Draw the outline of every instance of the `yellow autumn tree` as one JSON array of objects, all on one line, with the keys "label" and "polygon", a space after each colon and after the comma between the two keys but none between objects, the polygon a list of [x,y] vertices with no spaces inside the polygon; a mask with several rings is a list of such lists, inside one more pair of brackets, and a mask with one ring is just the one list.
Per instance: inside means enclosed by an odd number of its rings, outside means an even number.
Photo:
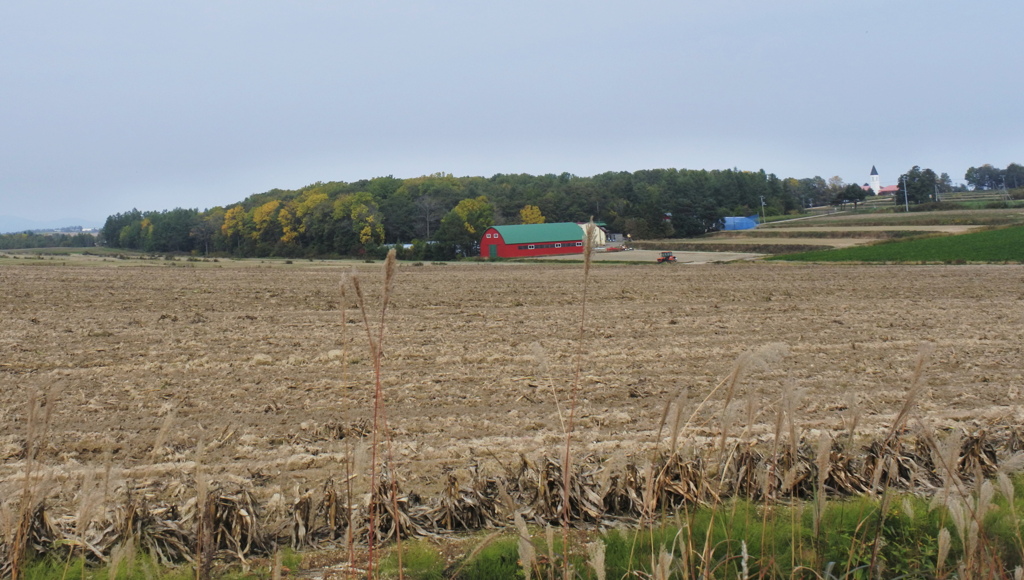
[{"label": "yellow autumn tree", "polygon": [[[302,219],[315,208],[329,199],[327,194],[316,190],[312,190],[299,197],[296,209],[296,217]],[[305,230],[305,226],[303,224],[301,232]]]},{"label": "yellow autumn tree", "polygon": [[376,219],[373,215],[368,215],[362,222],[364,226],[360,229],[359,236],[360,243],[365,245],[372,242],[378,244],[383,243],[384,239],[384,229],[383,224],[375,223]]},{"label": "yellow autumn tree", "polygon": [[141,227],[142,248],[148,251],[152,251],[153,241],[154,226],[152,220],[147,217],[143,219],[140,225]]},{"label": "yellow autumn tree", "polygon": [[298,237],[302,229],[302,225],[297,216],[293,203],[289,203],[282,208],[278,214],[277,218],[282,230],[282,234],[280,241],[286,244],[293,243]]},{"label": "yellow autumn tree", "polygon": [[383,243],[385,234],[381,213],[377,204],[370,192],[359,192],[342,196],[335,201],[333,216],[336,220],[347,219],[351,220],[353,230],[359,237],[360,243],[365,245],[370,243],[379,244]]},{"label": "yellow autumn tree", "polygon": [[525,205],[519,212],[521,224],[540,224],[545,223],[545,217],[543,216],[539,207],[532,205]]},{"label": "yellow autumn tree", "polygon": [[244,232],[245,211],[242,205],[238,204],[228,209],[224,215],[224,220],[220,230],[225,237],[231,238],[236,235],[240,235]]},{"label": "yellow autumn tree", "polygon": [[274,221],[275,213],[281,205],[280,200],[272,200],[254,209],[252,214],[253,230],[251,235],[254,240],[259,241]]},{"label": "yellow autumn tree", "polygon": [[284,205],[276,216],[282,232],[281,242],[288,244],[295,242],[299,235],[307,231],[307,223],[306,216],[322,203],[328,201],[328,195],[314,188],[304,193],[294,200]]}]

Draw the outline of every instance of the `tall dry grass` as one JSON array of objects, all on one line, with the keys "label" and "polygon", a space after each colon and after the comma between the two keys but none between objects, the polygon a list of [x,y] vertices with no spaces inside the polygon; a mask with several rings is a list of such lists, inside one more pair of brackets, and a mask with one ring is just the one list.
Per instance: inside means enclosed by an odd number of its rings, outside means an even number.
[{"label": "tall dry grass", "polygon": [[398,545],[398,574],[402,576],[401,527],[397,516],[400,512],[398,504],[397,482],[390,435],[388,428],[382,377],[382,363],[387,311],[391,300],[397,269],[396,250],[390,249],[384,263],[384,276],[379,308],[379,315],[375,324],[371,322],[370,311],[360,278],[354,273],[348,278],[355,294],[357,307],[361,315],[373,366],[374,379],[372,415],[370,497],[368,520],[367,548],[368,554],[367,575],[372,578],[376,577],[378,534],[377,523],[380,488],[377,483],[381,478],[381,460],[380,447],[382,436],[386,441],[387,463],[392,472],[390,480],[390,496],[394,503],[396,541]]},{"label": "tall dry grass", "polygon": [[579,392],[581,388],[581,377],[584,354],[584,343],[586,335],[588,295],[590,283],[592,255],[597,237],[597,228],[592,219],[584,227],[584,258],[582,288],[580,302],[580,316],[573,374],[568,405],[568,417],[564,430],[565,442],[562,465],[562,516],[564,579],[569,580],[570,576],[569,555],[571,547],[570,537],[571,501],[571,481],[573,469],[572,447]]},{"label": "tall dry grass", "polygon": [[9,561],[12,580],[21,580],[30,547],[30,535],[35,519],[42,509],[39,491],[45,482],[37,481],[37,471],[40,466],[40,452],[47,439],[56,402],[56,387],[52,387],[41,399],[35,387],[29,390],[27,409],[27,425],[25,447],[25,470],[15,528],[7,534],[11,539]]}]

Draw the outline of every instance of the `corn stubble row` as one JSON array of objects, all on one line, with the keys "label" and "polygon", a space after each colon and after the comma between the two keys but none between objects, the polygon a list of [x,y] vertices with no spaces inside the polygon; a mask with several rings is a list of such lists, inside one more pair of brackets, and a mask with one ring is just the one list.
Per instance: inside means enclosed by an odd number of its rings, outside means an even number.
[{"label": "corn stubble row", "polygon": [[[145,551],[166,565],[188,562],[207,569],[214,562],[247,564],[251,558],[270,555],[285,544],[297,549],[365,545],[373,533],[375,543],[396,538],[509,527],[517,517],[541,525],[561,523],[565,498],[561,461],[549,458],[534,462],[521,455],[516,465],[504,465],[500,474],[482,474],[477,466],[470,466],[461,480],[452,471],[444,475],[446,483],[440,496],[428,500],[402,489],[392,470],[384,467],[378,476],[376,493],[357,494],[332,480],[300,496],[290,508],[290,519],[263,517],[264,509],[248,489],[218,490],[198,494],[182,504],[150,504],[129,493],[121,505],[107,510],[102,517],[83,522],[73,515],[54,515],[43,500],[18,515],[0,545],[0,576],[9,577],[17,545],[27,554],[83,557],[92,562],[109,562],[119,546],[129,545]],[[657,451],[652,459],[628,462],[617,468],[591,455],[573,462],[568,499],[571,524],[582,529],[642,524],[687,507],[712,504],[733,496],[767,503],[796,501],[824,494],[830,497],[877,494],[887,489],[926,494],[970,485],[995,474],[1001,460],[1015,462],[1024,446],[1024,429],[1006,426],[963,436],[952,432],[940,444],[931,436],[902,431],[853,450],[830,438],[813,445],[807,441],[767,449],[745,442],[703,453]],[[374,502],[374,529],[368,529],[370,502]]]}]

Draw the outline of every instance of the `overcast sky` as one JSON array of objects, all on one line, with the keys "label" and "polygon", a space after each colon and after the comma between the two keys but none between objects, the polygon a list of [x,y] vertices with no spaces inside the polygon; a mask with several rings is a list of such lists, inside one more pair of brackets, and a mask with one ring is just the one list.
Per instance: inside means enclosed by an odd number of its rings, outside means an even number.
[{"label": "overcast sky", "polygon": [[915,164],[949,174],[958,183],[970,165],[1024,163],[1023,1],[871,0],[844,2],[828,0],[428,1],[114,1],[64,2],[13,0],[0,3],[0,214],[35,220],[66,218],[100,225],[108,215],[123,211],[222,206],[276,187],[291,190],[318,181],[351,181],[389,174],[404,178],[439,172],[467,175],[570,173],[585,176],[611,171],[663,168],[764,170],[782,177],[839,176],[848,182],[865,183],[874,164],[886,186]]}]

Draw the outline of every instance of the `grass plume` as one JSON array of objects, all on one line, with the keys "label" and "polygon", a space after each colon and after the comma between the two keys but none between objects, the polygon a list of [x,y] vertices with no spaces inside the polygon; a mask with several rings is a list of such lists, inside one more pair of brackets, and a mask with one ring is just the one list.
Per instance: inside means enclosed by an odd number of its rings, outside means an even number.
[{"label": "grass plume", "polygon": [[570,495],[572,471],[572,443],[578,397],[581,386],[581,377],[590,277],[592,257],[597,234],[597,228],[592,219],[584,227],[584,264],[582,293],[580,303],[580,317],[574,368],[571,390],[568,407],[568,417],[565,429],[565,443],[562,466],[562,515],[563,537],[563,575],[566,580],[570,577],[569,553],[570,549],[569,532],[571,513],[571,499]]},{"label": "grass plume", "polygon": [[[370,481],[371,497],[368,518],[368,577],[376,578],[377,517],[377,509],[379,489],[378,482],[380,475],[380,445],[382,434],[387,432],[387,423],[385,411],[385,400],[382,379],[382,350],[386,324],[386,315],[392,296],[392,292],[397,270],[396,250],[392,249],[388,252],[384,265],[384,279],[381,298],[379,319],[375,330],[370,321],[369,309],[360,279],[357,275],[351,275],[350,280],[356,296],[357,306],[362,316],[374,372],[372,439],[371,444],[371,474]],[[400,578],[402,574],[401,533],[397,518],[399,511],[397,503],[393,507],[396,518],[396,536],[399,543],[398,554],[398,567]],[[392,487],[390,496],[397,502],[397,477],[393,463],[389,462],[392,471],[390,481]]]}]

